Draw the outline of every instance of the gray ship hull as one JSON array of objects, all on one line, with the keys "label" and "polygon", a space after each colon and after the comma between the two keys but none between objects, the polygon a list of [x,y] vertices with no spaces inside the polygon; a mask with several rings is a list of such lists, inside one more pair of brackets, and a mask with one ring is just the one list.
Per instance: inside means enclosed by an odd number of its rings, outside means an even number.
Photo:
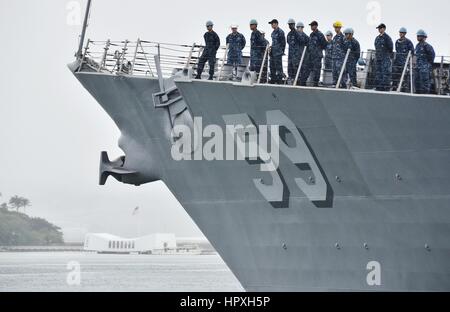
[{"label": "gray ship hull", "polygon": [[[268,201],[255,186],[255,179],[263,178],[269,186],[272,180],[270,173],[260,173],[258,165],[248,161],[174,161],[171,156],[171,127],[167,110],[155,107],[151,95],[159,91],[158,81],[153,79],[90,73],[75,73],[76,77],[113,119],[123,134],[119,143],[126,155],[126,167],[135,170],[137,184],[160,180],[164,182],[217,250],[247,291],[450,291],[450,98],[446,98],[261,85],[245,86],[222,82],[190,81],[175,81],[191,114],[203,117],[203,124],[225,125],[223,116],[246,113],[255,125],[267,124],[267,112],[279,111],[294,123],[310,152],[326,184],[326,199],[314,202],[294,181],[300,177],[307,181],[311,168],[298,167],[282,153],[280,160],[279,172],[283,183],[283,199],[279,202]],[[378,285],[372,285],[367,281],[371,271],[369,263],[380,263]]]}]

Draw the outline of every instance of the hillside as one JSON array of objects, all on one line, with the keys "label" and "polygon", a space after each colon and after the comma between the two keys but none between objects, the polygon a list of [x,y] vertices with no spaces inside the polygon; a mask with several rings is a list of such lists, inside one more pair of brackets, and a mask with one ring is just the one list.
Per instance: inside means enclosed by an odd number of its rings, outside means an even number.
[{"label": "hillside", "polygon": [[63,244],[63,236],[59,227],[56,226],[41,218],[32,218],[22,213],[14,211],[11,211],[5,208],[0,208],[0,246],[41,246],[59,244]]}]

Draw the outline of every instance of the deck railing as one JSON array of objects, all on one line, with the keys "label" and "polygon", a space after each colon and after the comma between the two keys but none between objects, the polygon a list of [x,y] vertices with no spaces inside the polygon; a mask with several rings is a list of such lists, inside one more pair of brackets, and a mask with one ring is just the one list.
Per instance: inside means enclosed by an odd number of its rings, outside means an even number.
[{"label": "deck railing", "polygon": [[[103,41],[88,40],[84,48],[82,60],[83,64],[80,69],[88,67],[90,71],[107,72],[113,74],[157,77],[159,63],[163,77],[170,77],[178,71],[191,67],[195,75],[199,59],[205,46],[194,44],[176,44],[155,42],[138,39],[134,41],[113,41],[109,40]],[[361,52],[357,65],[358,84],[353,86],[349,80],[347,69],[348,62],[356,60],[349,50],[342,66],[337,69],[339,78],[336,82],[336,73],[333,80],[332,68],[323,68],[321,75],[321,86],[338,88],[344,85],[348,88],[355,87],[366,89],[374,89],[378,87],[375,77],[375,51]],[[409,54],[402,57],[407,61],[399,63],[392,62],[392,75],[389,87],[390,91],[405,92],[415,92],[415,81],[416,61],[415,56]],[[250,53],[250,46],[244,47],[242,64],[235,68],[227,63],[228,46],[221,46],[218,51],[215,72],[215,80],[240,80],[244,72],[249,69]],[[435,61],[432,80],[433,90],[438,94],[445,94],[450,93],[449,81],[450,69],[450,57],[438,56]],[[284,80],[285,84],[298,85],[304,68],[308,65],[308,54],[305,49],[299,60],[295,77],[288,77],[288,56],[283,57],[283,68],[286,76]],[[270,72],[268,62],[270,58],[269,47],[262,47],[263,54],[262,65],[256,75],[255,83],[269,83]],[[206,62],[204,73],[206,78],[209,70]],[[393,55],[392,60],[402,55]],[[312,85],[311,80],[306,85]],[[154,61],[156,57],[159,62]]]}]

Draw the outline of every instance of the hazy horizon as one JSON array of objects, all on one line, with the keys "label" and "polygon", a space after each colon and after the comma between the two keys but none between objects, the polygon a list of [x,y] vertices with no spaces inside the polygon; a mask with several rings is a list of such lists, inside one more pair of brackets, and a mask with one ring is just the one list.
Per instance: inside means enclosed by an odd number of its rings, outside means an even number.
[{"label": "hazy horizon", "polygon": [[[161,232],[170,232],[180,236],[203,236],[175,198],[161,182],[136,187],[123,185],[110,178],[106,186],[98,186],[98,168],[100,152],[106,150],[113,159],[123,154],[117,145],[120,134],[115,124],[66,68],[66,64],[72,62],[76,50],[86,1],[28,0],[9,1],[0,0],[0,33],[5,45],[3,53],[3,72],[0,78],[2,101],[0,108],[0,121],[4,129],[0,133],[1,150],[0,157],[0,204],[16,194],[32,200],[32,206],[26,210],[30,215],[43,217],[61,227],[73,237],[85,232],[106,232],[124,236],[133,236]],[[450,55],[450,32],[447,25],[450,2],[442,0],[431,0],[425,6],[418,1],[327,1],[321,4],[295,1],[286,1],[276,5],[268,1],[251,2],[234,0],[220,6],[207,1],[174,1],[168,2],[93,0],[93,7],[87,37],[96,40],[134,40],[138,37],[154,41],[181,43],[203,43],[204,23],[211,18],[215,23],[215,28],[223,43],[230,24],[237,23],[249,42],[248,20],[255,18],[260,22],[260,28],[270,34],[269,20],[277,17],[283,29],[287,29],[285,22],[291,17],[307,23],[317,19],[323,32],[330,29],[333,21],[340,20],[355,29],[355,35],[364,50],[372,47],[376,34],[375,23],[382,21],[388,25],[387,33],[397,39],[397,30],[403,25],[410,30],[409,38],[414,39],[414,32],[421,27],[429,33],[429,40],[438,55]],[[136,206],[140,207],[139,213],[133,217],[132,213]],[[81,12],[76,11],[76,3],[81,3]],[[378,4],[382,12],[374,9]]]}]

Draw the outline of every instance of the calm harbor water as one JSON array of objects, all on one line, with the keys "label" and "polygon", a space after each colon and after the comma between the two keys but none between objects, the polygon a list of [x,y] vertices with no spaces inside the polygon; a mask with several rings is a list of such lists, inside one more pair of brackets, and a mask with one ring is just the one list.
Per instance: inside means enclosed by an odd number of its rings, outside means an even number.
[{"label": "calm harbor water", "polygon": [[70,291],[101,291],[117,291],[121,292],[136,291],[150,292],[157,291],[167,292],[180,291],[244,291],[237,280],[218,255],[188,255],[174,256],[166,255],[162,256],[150,255],[108,255],[78,252],[0,252],[0,292],[21,291],[31,292],[40,291]]}]

